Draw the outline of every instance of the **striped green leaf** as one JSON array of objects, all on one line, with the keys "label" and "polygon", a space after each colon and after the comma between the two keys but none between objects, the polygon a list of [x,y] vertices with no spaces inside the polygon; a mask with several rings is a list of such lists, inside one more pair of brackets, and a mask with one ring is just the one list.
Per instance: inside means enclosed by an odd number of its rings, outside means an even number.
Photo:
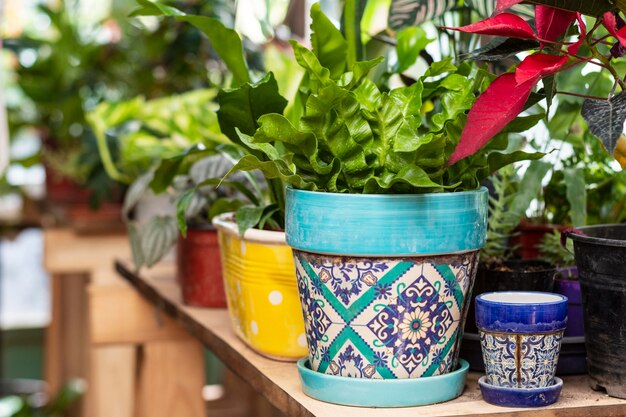
[{"label": "striped green leaf", "polygon": [[144,262],[146,266],[151,267],[156,263],[172,248],[176,241],[178,233],[176,219],[172,216],[155,216],[147,224],[141,236],[141,246],[144,258]]},{"label": "striped green leaf", "polygon": [[391,4],[388,21],[389,27],[396,31],[409,26],[419,25],[424,22],[429,21],[441,16],[446,12],[454,8],[457,4],[457,0],[393,0]]}]

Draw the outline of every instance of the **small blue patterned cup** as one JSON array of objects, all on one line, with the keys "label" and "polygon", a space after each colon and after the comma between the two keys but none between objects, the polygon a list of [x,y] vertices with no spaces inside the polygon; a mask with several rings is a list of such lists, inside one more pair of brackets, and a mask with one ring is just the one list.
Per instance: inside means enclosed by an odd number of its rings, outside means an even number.
[{"label": "small blue patterned cup", "polygon": [[517,292],[496,292],[480,294],[476,299],[476,323],[480,334],[482,351],[488,383],[494,386],[513,388],[538,388],[551,386],[554,382],[554,377],[564,331],[567,321],[567,297],[553,293],[515,291]]}]

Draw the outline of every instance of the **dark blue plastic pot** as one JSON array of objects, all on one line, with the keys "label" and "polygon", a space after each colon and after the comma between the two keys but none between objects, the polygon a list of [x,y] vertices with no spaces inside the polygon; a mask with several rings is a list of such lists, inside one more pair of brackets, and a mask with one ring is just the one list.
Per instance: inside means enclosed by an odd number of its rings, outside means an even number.
[{"label": "dark blue plastic pot", "polygon": [[542,292],[511,291],[486,293],[476,296],[476,323],[479,328],[483,358],[487,375],[487,383],[497,387],[526,389],[537,388],[545,388],[553,385],[563,334],[567,321],[567,298],[561,295]]}]

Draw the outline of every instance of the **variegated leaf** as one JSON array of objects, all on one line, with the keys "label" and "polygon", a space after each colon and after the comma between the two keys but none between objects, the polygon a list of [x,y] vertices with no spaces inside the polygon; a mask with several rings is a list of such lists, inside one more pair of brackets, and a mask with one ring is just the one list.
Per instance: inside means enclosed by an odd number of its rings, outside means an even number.
[{"label": "variegated leaf", "polygon": [[130,186],[125,196],[122,211],[123,220],[128,220],[131,211],[137,204],[145,194],[148,191],[149,185],[154,176],[154,171],[152,169],[137,178]]},{"label": "variegated leaf", "polygon": [[429,21],[441,16],[446,12],[454,8],[457,4],[457,0],[393,0],[390,8],[388,22],[390,28],[396,31],[409,26],[419,25],[424,22]]},{"label": "variegated leaf", "polygon": [[176,220],[173,216],[155,216],[147,223],[141,235],[141,246],[144,258],[145,265],[151,267],[161,259],[173,246],[177,240],[178,230]]},{"label": "variegated leaf", "polygon": [[190,169],[189,175],[194,184],[199,184],[207,179],[216,178],[221,178],[228,173],[234,164],[222,154],[215,154],[217,155],[212,155],[195,162]]},{"label": "variegated leaf", "polygon": [[592,133],[601,139],[603,145],[610,154],[614,153],[619,139],[624,130],[624,123],[626,119],[626,92],[622,91],[614,96],[607,100],[585,99],[582,106],[581,113]]},{"label": "variegated leaf", "polygon": [[488,17],[492,15],[495,7],[495,0],[465,0],[465,5],[473,9],[480,17],[484,18]]},{"label": "variegated leaf", "polygon": [[138,272],[144,263],[144,257],[142,249],[141,240],[139,233],[135,224],[133,223],[127,223],[127,230],[135,269]]}]

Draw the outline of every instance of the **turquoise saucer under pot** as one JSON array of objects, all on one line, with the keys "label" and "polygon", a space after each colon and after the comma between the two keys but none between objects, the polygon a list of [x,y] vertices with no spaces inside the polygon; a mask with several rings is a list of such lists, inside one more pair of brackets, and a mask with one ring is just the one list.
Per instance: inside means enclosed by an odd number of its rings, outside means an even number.
[{"label": "turquoise saucer under pot", "polygon": [[447,193],[412,194],[374,194],[362,195],[305,191],[287,188],[286,239],[291,247],[309,252],[346,255],[420,256],[470,251],[482,248],[485,242],[486,234],[488,193],[486,187],[474,191]]},{"label": "turquoise saucer under pot", "polygon": [[457,369],[444,375],[416,379],[380,380],[342,377],[332,376],[312,371],[309,364],[308,358],[302,358],[297,364],[304,392],[311,397],[323,401],[336,404],[366,407],[408,407],[434,404],[451,400],[461,395],[463,391],[469,366],[468,362],[460,360]]}]

